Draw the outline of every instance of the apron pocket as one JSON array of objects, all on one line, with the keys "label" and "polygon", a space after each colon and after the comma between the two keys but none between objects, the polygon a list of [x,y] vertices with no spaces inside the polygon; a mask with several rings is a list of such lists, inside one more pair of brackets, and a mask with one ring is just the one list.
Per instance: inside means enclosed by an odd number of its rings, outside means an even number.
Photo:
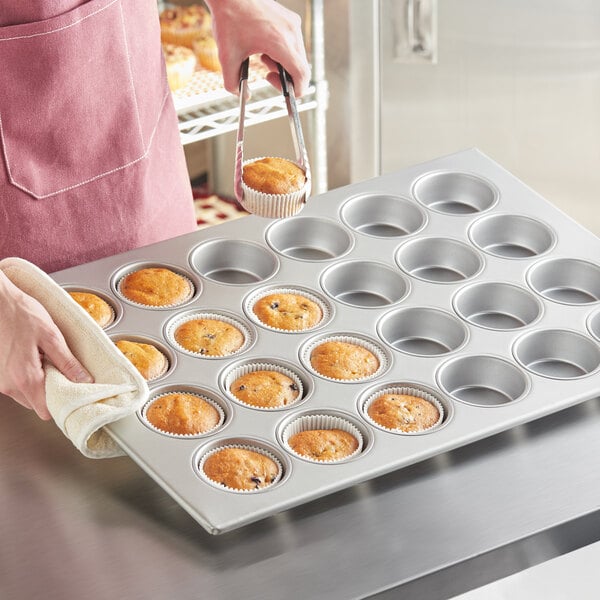
[{"label": "apron pocket", "polygon": [[85,184],[135,163],[145,155],[145,150],[132,75],[129,52],[120,0],[92,0],[69,12],[47,20],[0,28],[0,133],[7,172],[12,184],[36,198],[46,198]]}]

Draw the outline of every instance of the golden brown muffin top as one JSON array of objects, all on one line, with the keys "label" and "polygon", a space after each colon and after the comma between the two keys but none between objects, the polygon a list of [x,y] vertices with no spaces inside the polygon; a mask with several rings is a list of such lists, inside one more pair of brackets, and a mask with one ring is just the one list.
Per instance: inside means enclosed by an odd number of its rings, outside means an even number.
[{"label": "golden brown muffin top", "polygon": [[432,403],[421,397],[403,394],[383,394],[371,403],[367,411],[370,418],[377,423],[390,429],[397,429],[407,432],[421,431],[430,428],[438,422],[440,415],[438,408]]},{"label": "golden brown muffin top", "polygon": [[225,356],[235,352],[241,348],[245,340],[244,334],[235,326],[219,319],[199,318],[187,321],[178,326],[174,333],[175,341],[181,346],[189,351],[205,356]]},{"label": "golden brown muffin top", "polygon": [[114,312],[111,306],[104,300],[95,294],[88,292],[69,292],[69,294],[94,320],[100,327],[105,328],[114,320]]},{"label": "golden brown muffin top", "polygon": [[196,4],[185,6],[177,6],[163,10],[160,14],[159,18],[161,26],[170,26],[184,29],[191,28],[196,28],[200,27],[203,31],[210,30],[212,22],[211,14],[203,5]]},{"label": "golden brown muffin top", "polygon": [[279,474],[279,466],[269,457],[259,452],[241,448],[223,448],[210,455],[204,463],[203,468],[204,472],[208,478],[217,483],[237,490],[254,490],[269,486],[274,482]]},{"label": "golden brown muffin top", "polygon": [[292,435],[288,440],[289,445],[296,453],[313,460],[322,461],[339,460],[348,456],[357,450],[359,443],[355,436],[346,431],[338,429],[319,429],[317,430],[305,430]]},{"label": "golden brown muffin top", "polygon": [[163,51],[167,65],[174,65],[178,63],[188,61],[196,63],[196,58],[194,52],[190,49],[186,47],[168,43],[162,44]]},{"label": "golden brown muffin top", "polygon": [[161,267],[150,267],[137,270],[125,276],[120,282],[119,289],[122,295],[132,301],[146,306],[169,306],[179,304],[189,299],[193,293],[193,287],[188,279],[167,268]]},{"label": "golden brown muffin top", "polygon": [[268,194],[286,194],[296,192],[302,189],[306,182],[306,174],[298,165],[286,159],[274,157],[266,157],[244,165],[242,178],[245,184],[253,190]]},{"label": "golden brown muffin top", "polygon": [[269,326],[285,330],[301,330],[313,327],[319,323],[323,317],[322,308],[316,303],[303,295],[292,293],[272,293],[261,298],[253,305],[253,311],[262,322]]},{"label": "golden brown muffin top", "polygon": [[379,360],[370,350],[357,344],[341,341],[326,341],[316,346],[312,351],[310,357],[310,363],[316,371],[326,376],[336,379],[349,380],[360,379],[374,374],[379,368]]},{"label": "golden brown muffin top", "polygon": [[160,396],[151,403],[146,412],[146,418],[154,426],[163,431],[179,435],[204,433],[213,429],[219,424],[220,414],[214,406],[202,398],[192,393],[174,392]]},{"label": "golden brown muffin top", "polygon": [[270,408],[285,406],[294,402],[298,399],[299,389],[293,379],[280,372],[272,370],[256,370],[241,376],[231,383],[230,392],[241,401],[247,404],[259,407]]},{"label": "golden brown muffin top", "polygon": [[136,342],[124,339],[115,342],[115,344],[137,369],[144,378],[149,381],[155,379],[165,373],[168,367],[168,359],[159,349],[150,344]]}]

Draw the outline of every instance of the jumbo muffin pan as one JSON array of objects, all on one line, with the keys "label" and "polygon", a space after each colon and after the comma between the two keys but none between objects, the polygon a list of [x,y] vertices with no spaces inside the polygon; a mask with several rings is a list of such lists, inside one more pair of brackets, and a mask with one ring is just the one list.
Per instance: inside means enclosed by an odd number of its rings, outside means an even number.
[{"label": "jumbo muffin pan", "polygon": [[[157,345],[169,358],[169,371],[149,384],[151,396],[178,390],[199,394],[218,406],[224,420],[207,434],[180,437],[161,433],[146,423],[143,410],[106,427],[110,434],[134,460],[211,533],[218,534],[560,410],[600,395],[600,240],[480,152],[472,149],[312,197],[299,215],[280,221],[251,216],[53,274],[64,288],[98,292],[113,305],[118,318],[105,331],[113,340],[125,337]],[[271,455],[281,466],[281,475],[271,486],[239,494],[206,480],[200,466],[208,453],[233,444]],[[194,283],[194,295],[182,305],[155,310],[125,301],[117,290],[121,275],[147,265],[173,268]],[[248,339],[240,351],[225,357],[204,357],[187,352],[172,341],[173,325],[195,314],[221,315],[240,325]],[[307,460],[291,452],[286,442],[291,425],[307,421],[342,422],[362,436],[360,451],[345,460],[325,462]],[[442,410],[443,418],[428,430],[407,434],[377,426],[366,413],[370,401],[387,390],[412,390],[418,396],[435,398]],[[237,402],[227,389],[233,375],[256,367],[265,364],[291,374],[301,383],[302,397],[285,407],[264,409]],[[286,331],[263,325],[252,316],[252,301],[270,290],[299,290],[320,301],[326,318],[307,331]],[[322,375],[310,366],[310,348],[327,339],[353,340],[376,353],[381,367],[369,377],[339,381]]]}]

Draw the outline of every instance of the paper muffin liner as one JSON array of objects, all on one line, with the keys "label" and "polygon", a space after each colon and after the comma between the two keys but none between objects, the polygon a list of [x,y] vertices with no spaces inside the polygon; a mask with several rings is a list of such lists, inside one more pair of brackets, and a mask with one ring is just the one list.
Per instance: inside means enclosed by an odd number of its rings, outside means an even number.
[{"label": "paper muffin liner", "polygon": [[[243,197],[240,202],[244,209],[253,214],[269,218],[285,218],[290,217],[298,213],[303,207],[310,192],[310,178],[308,177],[303,187],[298,191],[286,194],[268,194],[257,191],[247,186],[242,177],[242,182]],[[259,157],[244,161],[243,166],[262,159],[268,157]],[[295,161],[288,161],[297,164]]]},{"label": "paper muffin liner", "polygon": [[[282,463],[276,455],[261,447],[250,444],[224,444],[218,446],[203,453],[198,463],[198,474],[204,481],[216,488],[239,494],[254,494],[269,490],[281,480],[284,472]],[[233,488],[211,479],[204,471],[204,463],[211,455],[228,448],[236,448],[253,451],[262,454],[266,456],[275,462],[278,468],[278,473],[274,480],[267,486],[257,489],[249,489],[251,490]]]},{"label": "paper muffin liner", "polygon": [[[249,348],[253,341],[253,335],[249,328],[243,323],[236,319],[220,313],[206,312],[199,312],[186,315],[175,319],[170,322],[166,331],[167,338],[172,345],[179,350],[191,356],[204,359],[221,359],[225,357],[234,356],[243,352]],[[198,319],[210,319],[222,321],[231,325],[240,330],[244,338],[244,341],[239,349],[231,353],[220,355],[207,355],[189,350],[179,344],[174,337],[176,329],[186,322]]]},{"label": "paper muffin liner", "polygon": [[[303,385],[299,376],[293,371],[275,363],[259,362],[255,362],[235,367],[228,371],[223,381],[223,385],[226,395],[234,401],[253,409],[269,411],[286,409],[295,405],[303,399],[304,393]],[[292,379],[298,388],[298,394],[296,399],[290,404],[280,406],[268,407],[251,404],[245,402],[233,394],[230,389],[233,382],[238,378],[249,373],[262,370],[275,371],[287,376]]]},{"label": "paper muffin liner", "polygon": [[[196,438],[216,432],[223,424],[225,420],[225,413],[222,407],[216,402],[201,393],[192,392],[185,390],[171,390],[171,391],[160,393],[150,398],[142,407],[140,411],[140,415],[143,422],[148,428],[156,432],[169,437],[188,439]],[[205,401],[215,408],[219,414],[219,420],[215,426],[207,431],[188,434],[178,434],[161,429],[152,424],[147,417],[147,412],[150,406],[160,398],[174,393],[183,393],[195,396]]]},{"label": "paper muffin liner", "polygon": [[[300,288],[277,287],[275,288],[263,289],[248,296],[244,303],[244,309],[249,318],[257,324],[273,331],[284,333],[304,333],[315,329],[321,326],[329,320],[331,316],[331,309],[329,304],[323,299],[310,291]],[[272,294],[292,294],[304,297],[318,305],[321,309],[322,315],[321,319],[313,326],[302,329],[293,330],[289,329],[284,329],[272,326],[260,320],[258,316],[253,309],[254,304],[262,298]]]},{"label": "paper muffin liner", "polygon": [[[339,383],[361,383],[376,378],[388,368],[389,364],[388,357],[380,347],[369,341],[360,337],[345,335],[331,335],[311,341],[302,348],[300,357],[304,365],[314,374],[325,379]],[[372,374],[363,377],[352,379],[341,379],[328,376],[318,371],[312,366],[310,358],[313,350],[318,346],[326,342],[344,342],[354,344],[362,347],[373,353],[377,358],[379,362],[379,368]]]},{"label": "paper muffin liner", "polygon": [[[365,419],[371,424],[376,427],[386,431],[402,435],[417,435],[430,432],[439,427],[443,421],[445,416],[445,410],[442,404],[434,395],[416,387],[408,386],[391,386],[383,388],[368,396],[361,406],[361,411]],[[388,428],[371,418],[368,413],[368,409],[375,400],[385,394],[409,395],[421,398],[431,403],[438,409],[439,415],[438,421],[429,427],[421,429],[417,431],[407,431],[397,428]]]},{"label": "paper muffin liner", "polygon": [[[283,429],[281,435],[282,443],[284,448],[293,455],[309,462],[320,464],[329,464],[343,462],[350,460],[362,452],[364,444],[364,439],[359,429],[347,419],[338,416],[322,414],[313,414],[298,417],[289,422]],[[297,433],[310,430],[330,430],[332,429],[338,429],[346,432],[354,436],[358,442],[358,446],[356,450],[349,455],[336,459],[323,460],[315,459],[305,455],[296,452],[289,444],[290,437]]]},{"label": "paper muffin liner", "polygon": [[[160,310],[180,306],[193,298],[196,288],[194,284],[190,278],[178,271],[173,270],[169,267],[151,266],[143,266],[139,268],[129,271],[120,277],[115,286],[116,291],[123,300],[132,304],[146,309],[155,310]],[[152,305],[140,303],[130,299],[121,290],[121,286],[124,279],[128,276],[136,272],[141,271],[148,268],[163,268],[169,270],[183,278],[188,283],[189,289],[189,294],[183,299],[175,303],[160,305]]]}]

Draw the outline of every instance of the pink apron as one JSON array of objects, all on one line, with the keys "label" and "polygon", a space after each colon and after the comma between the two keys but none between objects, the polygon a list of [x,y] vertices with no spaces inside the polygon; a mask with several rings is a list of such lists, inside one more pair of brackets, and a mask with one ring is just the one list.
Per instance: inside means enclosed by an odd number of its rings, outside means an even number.
[{"label": "pink apron", "polygon": [[191,191],[173,105],[166,81],[155,0],[0,0],[0,256],[21,256],[50,272],[193,231],[195,224]]}]

